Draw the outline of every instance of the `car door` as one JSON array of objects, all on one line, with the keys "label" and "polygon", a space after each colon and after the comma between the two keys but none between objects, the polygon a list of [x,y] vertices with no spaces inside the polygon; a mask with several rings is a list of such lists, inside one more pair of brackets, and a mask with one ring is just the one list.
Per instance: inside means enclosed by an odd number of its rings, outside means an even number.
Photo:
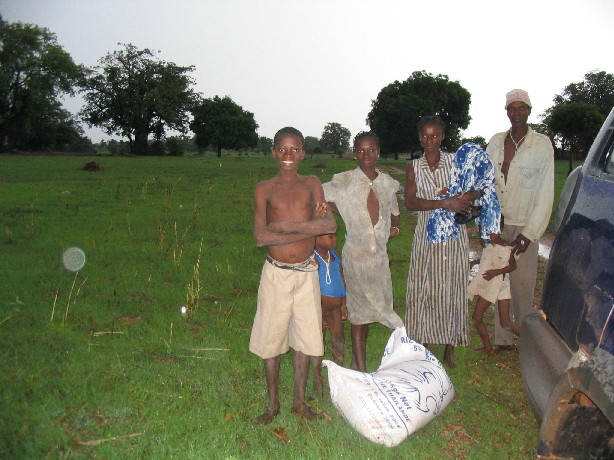
[{"label": "car door", "polygon": [[574,353],[580,348],[590,357],[596,346],[614,355],[614,152],[614,108],[604,127],[592,146],[562,220],[560,229],[552,249],[552,257],[545,282],[541,307],[549,322]]}]

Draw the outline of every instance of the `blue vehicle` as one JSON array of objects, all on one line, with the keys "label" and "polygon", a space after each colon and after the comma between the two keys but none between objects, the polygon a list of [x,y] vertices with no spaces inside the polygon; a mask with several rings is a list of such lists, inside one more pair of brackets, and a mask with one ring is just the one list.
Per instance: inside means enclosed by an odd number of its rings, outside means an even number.
[{"label": "blue vehicle", "polygon": [[555,223],[558,227],[551,251],[544,284],[540,310],[526,317],[522,325],[520,337],[520,361],[523,378],[528,397],[541,424],[537,457],[544,459],[581,458],[614,459],[614,108],[610,113],[594,142],[583,165],[570,175],[562,193]]}]

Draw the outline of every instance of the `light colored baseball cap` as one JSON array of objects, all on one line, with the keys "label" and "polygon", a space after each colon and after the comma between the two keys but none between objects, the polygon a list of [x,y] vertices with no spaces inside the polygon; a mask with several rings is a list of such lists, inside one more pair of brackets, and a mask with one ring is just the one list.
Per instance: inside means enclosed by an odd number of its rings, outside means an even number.
[{"label": "light colored baseball cap", "polygon": [[523,102],[528,105],[529,108],[533,108],[527,91],[520,89],[513,89],[506,94],[506,100],[505,109],[507,110],[508,106],[512,103],[518,101]]}]

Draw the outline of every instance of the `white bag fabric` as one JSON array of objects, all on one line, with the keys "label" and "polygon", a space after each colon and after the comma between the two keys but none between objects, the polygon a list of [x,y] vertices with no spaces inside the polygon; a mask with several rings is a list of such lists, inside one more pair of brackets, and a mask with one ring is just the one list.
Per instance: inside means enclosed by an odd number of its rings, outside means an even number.
[{"label": "white bag fabric", "polygon": [[354,428],[371,441],[390,447],[396,446],[408,436],[424,426],[445,409],[454,396],[454,387],[442,365],[426,348],[406,336],[405,326],[394,330],[384,351],[380,367],[373,373],[365,373],[341,367],[328,360],[323,360],[323,365],[327,367],[331,399],[338,411]]}]

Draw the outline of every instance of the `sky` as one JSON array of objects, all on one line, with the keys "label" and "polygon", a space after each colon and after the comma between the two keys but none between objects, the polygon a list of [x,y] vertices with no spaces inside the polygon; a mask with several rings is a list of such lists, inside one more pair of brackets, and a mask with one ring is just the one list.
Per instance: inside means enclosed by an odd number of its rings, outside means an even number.
[{"label": "sky", "polygon": [[[470,121],[465,137],[480,135],[487,139],[510,126],[504,108],[506,92],[517,87],[528,91],[534,108],[528,122],[540,122],[539,117],[566,85],[582,81],[587,71],[600,70],[614,73],[611,45],[614,41],[614,0],[435,0],[431,1],[393,0],[0,0],[0,14],[5,21],[32,23],[49,29],[76,63],[92,67],[105,55],[121,48],[124,43],[159,51],[158,57],[181,66],[194,66],[195,90],[205,97],[228,96],[255,116],[260,136],[272,137],[280,127],[295,126],[306,136],[320,137],[327,122],[338,122],[355,134],[368,128],[365,121],[373,101],[382,88],[393,82],[406,80],[414,70],[446,75],[471,92]],[[65,108],[76,114],[84,104],[81,98],[65,99]],[[84,128],[95,143],[107,137],[101,130]]]}]

